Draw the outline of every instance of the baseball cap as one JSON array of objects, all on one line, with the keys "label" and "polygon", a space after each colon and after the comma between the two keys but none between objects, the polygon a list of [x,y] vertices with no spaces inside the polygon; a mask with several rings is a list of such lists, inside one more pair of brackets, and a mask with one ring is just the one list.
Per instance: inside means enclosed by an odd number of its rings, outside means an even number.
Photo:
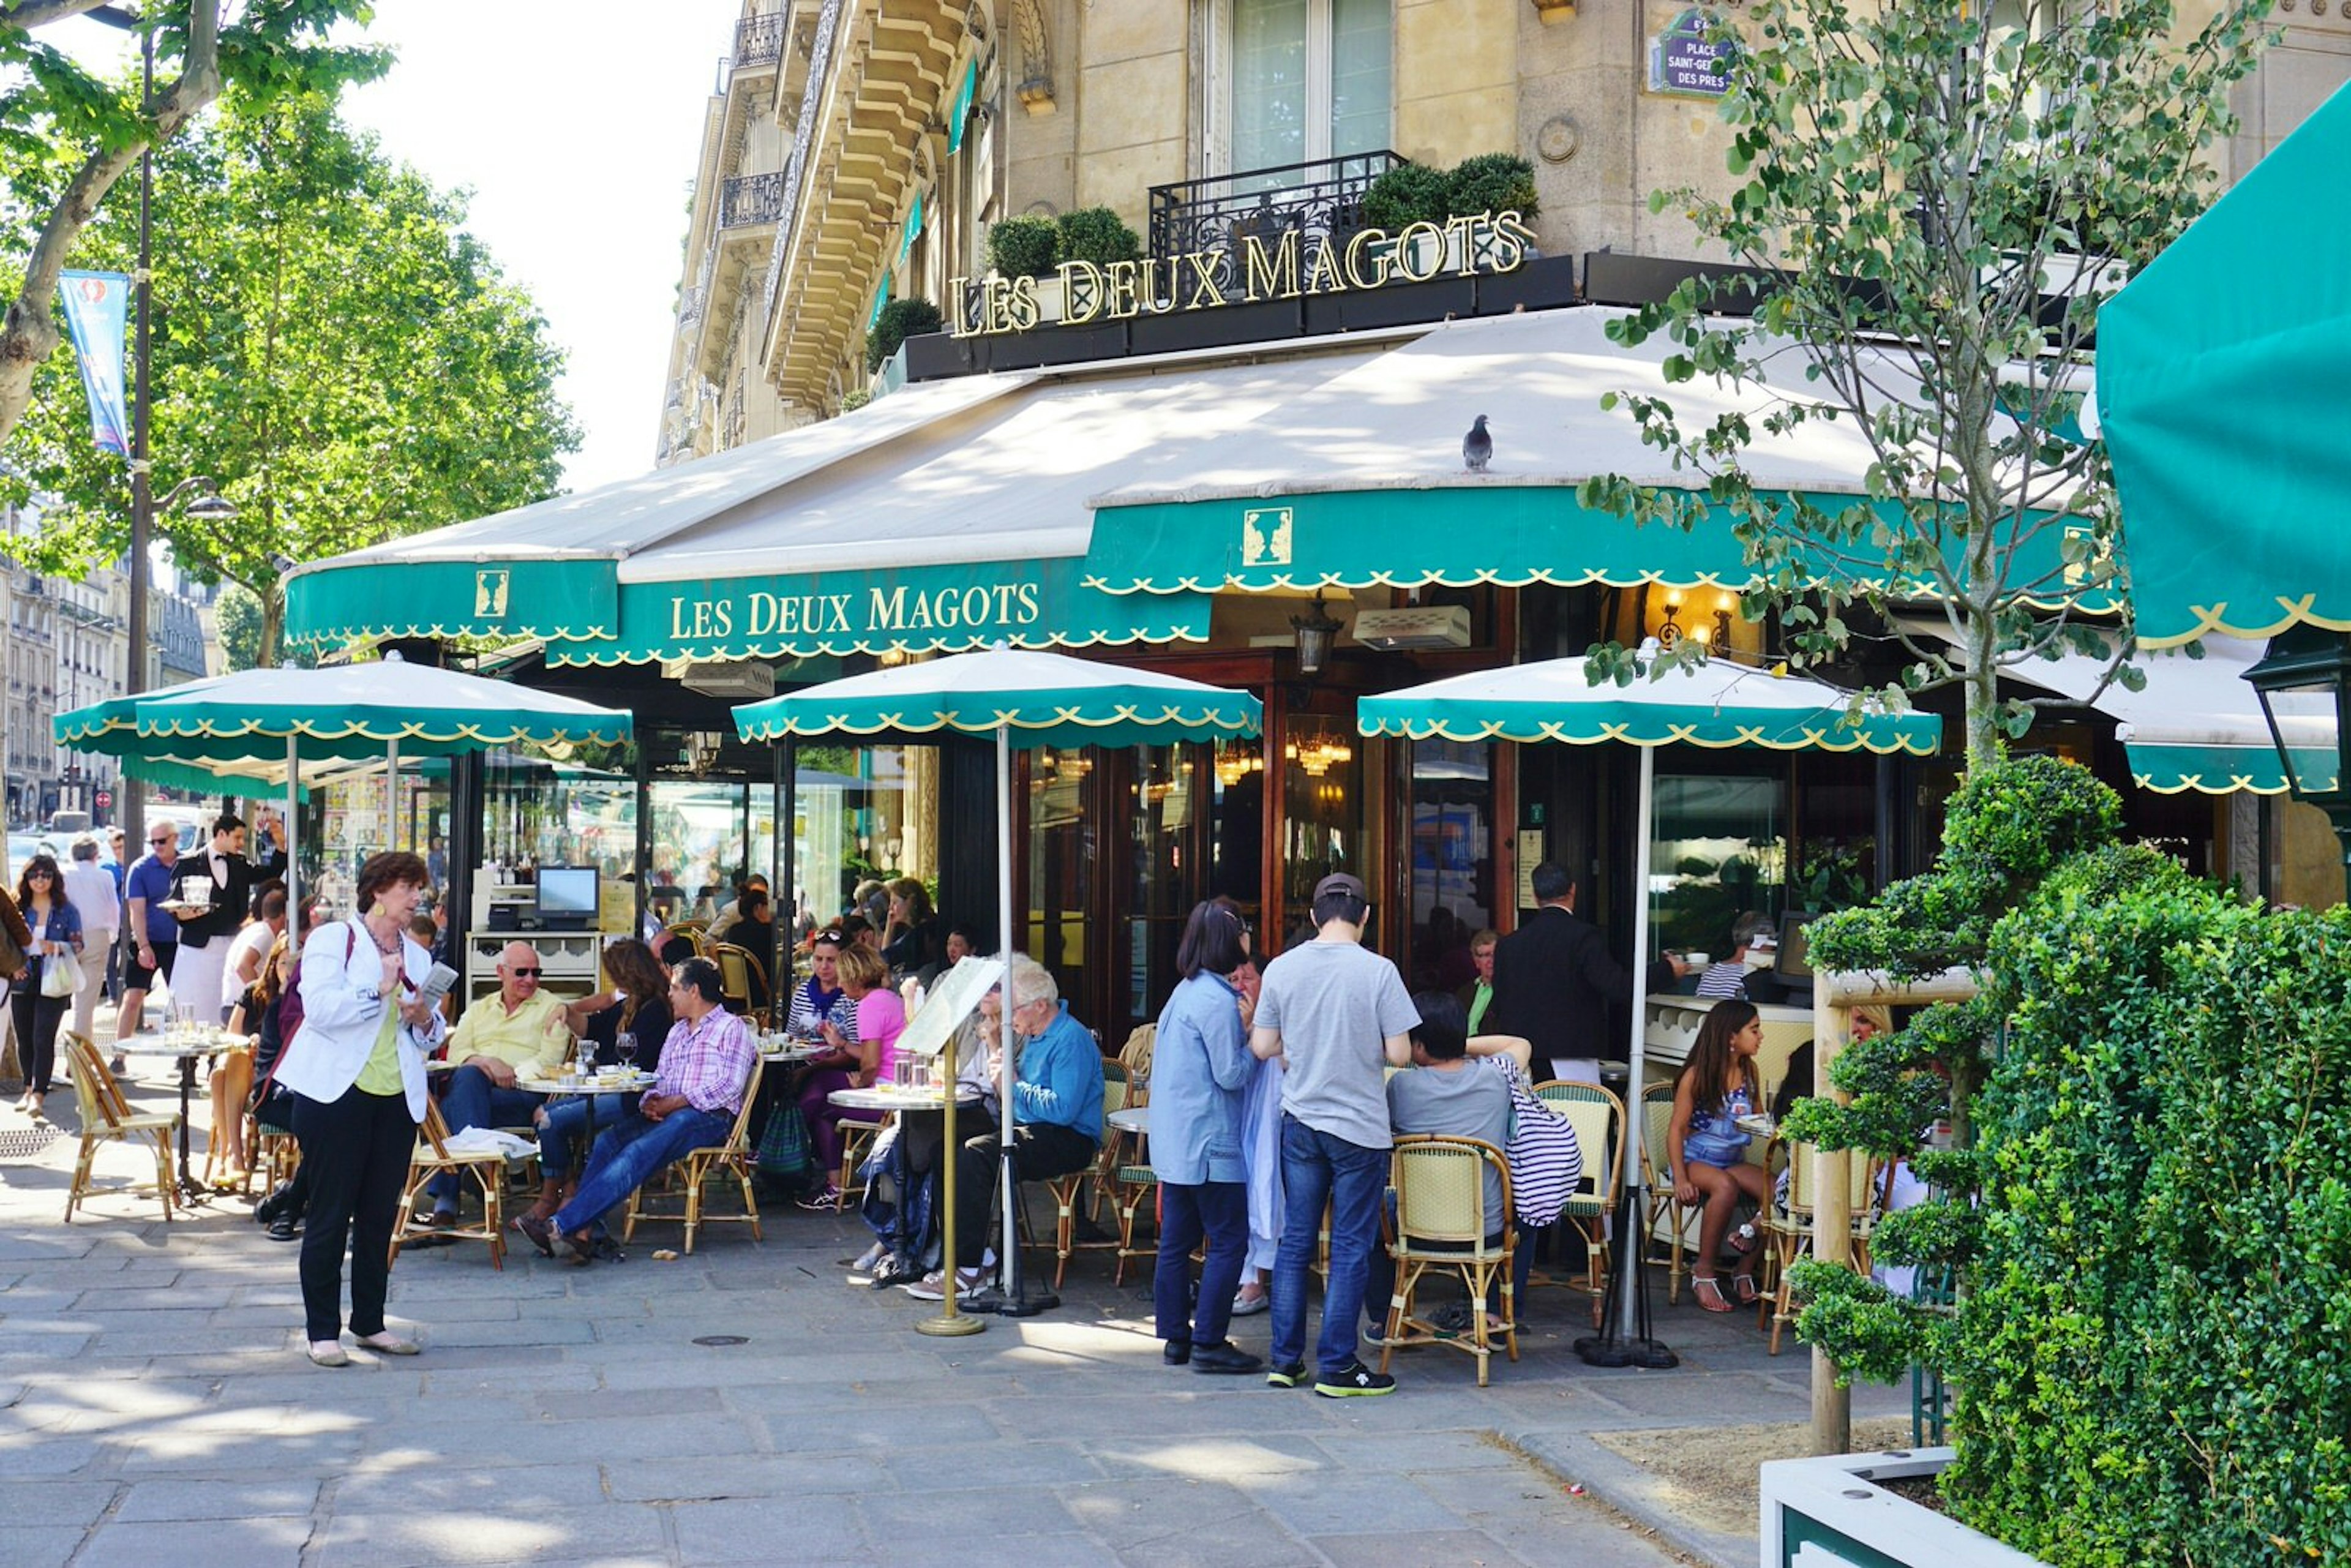
[{"label": "baseball cap", "polygon": [[1363,883],[1351,873],[1333,873],[1322,879],[1313,889],[1313,899],[1318,901],[1331,894],[1344,894],[1355,899],[1368,902],[1368,895]]}]

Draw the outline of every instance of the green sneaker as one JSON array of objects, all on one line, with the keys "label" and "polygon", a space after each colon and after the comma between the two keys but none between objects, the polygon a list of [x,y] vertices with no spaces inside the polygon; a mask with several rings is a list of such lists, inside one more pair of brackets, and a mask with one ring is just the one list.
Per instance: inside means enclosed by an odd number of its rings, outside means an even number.
[{"label": "green sneaker", "polygon": [[1288,1364],[1276,1364],[1268,1371],[1267,1379],[1269,1386],[1282,1388],[1295,1388],[1307,1380],[1306,1368],[1303,1362]]}]

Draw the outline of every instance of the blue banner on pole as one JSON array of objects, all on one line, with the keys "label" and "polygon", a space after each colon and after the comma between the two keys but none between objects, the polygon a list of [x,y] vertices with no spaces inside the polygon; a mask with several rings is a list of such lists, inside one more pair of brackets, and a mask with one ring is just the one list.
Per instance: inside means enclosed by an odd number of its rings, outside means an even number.
[{"label": "blue banner on pole", "polygon": [[94,444],[98,449],[130,456],[131,445],[124,377],[126,319],[131,279],[120,273],[68,269],[61,273],[59,286],[69,331],[74,341],[90,413]]}]

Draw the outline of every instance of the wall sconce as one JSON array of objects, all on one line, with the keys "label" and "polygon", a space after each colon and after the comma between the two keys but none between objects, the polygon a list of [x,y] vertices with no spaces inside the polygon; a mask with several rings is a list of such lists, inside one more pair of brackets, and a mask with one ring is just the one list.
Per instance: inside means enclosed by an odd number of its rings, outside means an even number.
[{"label": "wall sconce", "polygon": [[1685,633],[1678,622],[1682,602],[1681,590],[1672,589],[1667,591],[1661,613],[1663,618],[1655,634],[1661,648],[1670,648],[1679,642]]},{"label": "wall sconce", "polygon": [[1343,629],[1343,623],[1328,616],[1323,595],[1318,591],[1312,602],[1311,614],[1305,617],[1293,616],[1290,619],[1296,636],[1297,661],[1301,674],[1310,677],[1320,674],[1326,666],[1333,647],[1336,634]]}]

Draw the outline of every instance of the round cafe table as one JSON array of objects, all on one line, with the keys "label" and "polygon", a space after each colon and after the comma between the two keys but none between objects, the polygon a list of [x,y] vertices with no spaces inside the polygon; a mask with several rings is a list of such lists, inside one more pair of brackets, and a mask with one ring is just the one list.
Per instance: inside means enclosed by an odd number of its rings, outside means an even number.
[{"label": "round cafe table", "polygon": [[160,1032],[141,1031],[115,1043],[113,1050],[123,1054],[176,1061],[179,1065],[179,1187],[186,1201],[193,1205],[204,1203],[209,1195],[193,1175],[191,1155],[191,1105],[197,1061],[245,1043],[243,1040],[218,1030],[183,1039],[168,1039]]},{"label": "round cafe table", "polygon": [[[878,1111],[943,1111],[946,1100],[940,1089],[901,1090],[892,1086],[876,1085],[867,1088],[848,1088],[833,1091],[828,1097],[831,1103],[852,1109]],[[956,1098],[959,1105],[974,1103],[981,1097],[980,1091],[967,1084],[962,1084]]]},{"label": "round cafe table", "polygon": [[639,1071],[625,1075],[611,1074],[586,1078],[549,1079],[531,1079],[517,1078],[515,1087],[527,1092],[545,1094],[582,1095],[640,1093],[650,1090],[657,1081],[654,1073]]}]

